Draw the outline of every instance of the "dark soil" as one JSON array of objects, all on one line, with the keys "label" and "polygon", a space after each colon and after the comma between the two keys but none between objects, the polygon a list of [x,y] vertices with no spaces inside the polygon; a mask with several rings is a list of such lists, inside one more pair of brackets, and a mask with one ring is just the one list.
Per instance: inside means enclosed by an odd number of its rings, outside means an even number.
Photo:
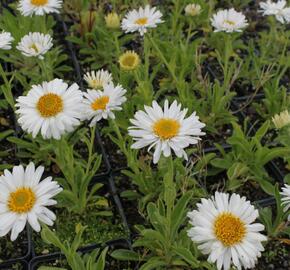
[{"label": "dark soil", "polygon": [[6,235],[8,236],[2,237],[0,239],[0,263],[6,260],[12,259],[19,258],[26,256],[28,252],[28,248],[27,233],[25,229],[13,243],[10,239],[10,234]]},{"label": "dark soil", "polygon": [[261,258],[258,261],[258,265],[253,269],[256,270],[289,270],[290,268],[290,256],[289,258],[290,250],[290,246],[282,243],[278,241],[269,241],[266,246]]}]

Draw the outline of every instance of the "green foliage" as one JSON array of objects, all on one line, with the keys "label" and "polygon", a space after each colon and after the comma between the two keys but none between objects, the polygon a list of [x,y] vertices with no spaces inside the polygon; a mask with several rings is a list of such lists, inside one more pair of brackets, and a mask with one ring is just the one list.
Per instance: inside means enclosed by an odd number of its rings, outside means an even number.
[{"label": "green foliage", "polygon": [[[60,249],[60,250],[65,256],[68,264],[72,270],[94,270],[96,269],[101,270],[105,270],[105,260],[108,249],[108,246],[102,250],[98,248],[93,251],[89,254],[83,255],[77,251],[80,247],[82,239],[82,235],[85,229],[86,228],[78,224],[76,227],[76,235],[72,243],[65,242],[61,242],[56,233],[55,233],[46,226],[42,229],[41,236],[43,240],[47,243],[55,246]],[[43,267],[42,269],[51,270],[53,269],[49,267]],[[52,268],[57,269],[61,270],[63,268]]]},{"label": "green foliage", "polygon": [[[253,11],[258,9],[258,3],[253,3],[249,6],[250,0],[194,1],[201,6],[201,13],[196,16],[185,16],[184,7],[193,1],[169,0],[160,5],[153,1],[129,0],[119,1],[65,0],[61,16],[70,26],[68,35],[64,36],[55,16],[20,16],[15,3],[10,4],[12,11],[4,9],[0,17],[0,29],[11,32],[15,40],[11,50],[0,50],[0,107],[1,119],[9,118],[8,125],[0,125],[1,158],[0,171],[13,167],[11,163],[32,161],[46,166],[46,171],[65,188],[57,198],[60,221],[67,213],[72,216],[63,224],[70,230],[66,223],[81,217],[89,221],[87,215],[96,220],[92,227],[98,222],[107,223],[99,216],[113,216],[114,211],[108,211],[109,203],[106,196],[100,196],[104,186],[94,177],[100,170],[102,160],[95,146],[95,128],[86,128],[87,122],[75,131],[62,137],[59,141],[42,139],[40,135],[34,138],[20,130],[13,131],[15,99],[20,95],[25,95],[32,85],[56,78],[74,82],[76,75],[72,70],[72,63],[65,42],[72,42],[83,71],[97,70],[103,68],[112,73],[114,84],[121,84],[126,90],[127,102],[122,105],[122,111],[116,113],[116,118],[103,121],[97,125],[103,141],[113,143],[118,155],[116,163],[122,158],[126,167],[118,177],[127,182],[116,181],[117,188],[127,205],[134,206],[140,216],[135,223],[133,233],[137,235],[133,242],[132,250],[120,249],[112,252],[111,257],[123,261],[135,261],[139,270],[160,269],[216,269],[215,265],[210,264],[187,235],[187,211],[196,208],[196,203],[202,198],[209,197],[211,193],[225,184],[225,190],[229,192],[245,189],[250,193],[248,182],[275,198],[275,207],[260,208],[260,220],[265,226],[269,239],[289,243],[290,229],[286,220],[288,213],[283,212],[277,181],[268,169],[268,163],[277,160],[283,169],[290,169],[290,156],[289,125],[274,132],[270,120],[274,115],[289,108],[288,84],[289,80],[289,42],[290,32],[272,16],[263,17],[254,15]],[[205,125],[206,134],[198,145],[186,148],[189,161],[174,157],[161,158],[157,166],[152,166],[152,155],[144,150],[131,150],[132,138],[127,134],[131,119],[136,111],[155,100],[162,105],[165,99],[176,100],[188,110],[187,115],[195,111]],[[97,249],[89,254],[81,254],[78,250],[82,243],[84,227],[78,225],[74,241],[63,241],[63,235],[44,226],[42,237],[44,241],[58,248],[65,255],[69,270],[101,270],[106,268],[105,259],[108,249]],[[110,29],[106,27],[104,16],[109,12],[117,12],[122,20],[127,11],[150,2],[162,11],[164,22],[141,37],[135,33],[126,34],[120,29]],[[249,24],[243,33],[215,33],[210,22],[211,16],[219,9],[232,7],[245,13]],[[54,47],[45,54],[44,60],[23,55],[15,48],[24,35],[34,31],[52,35]],[[141,60],[137,69],[129,72],[122,70],[118,62],[120,55],[128,50],[134,50]],[[233,97],[249,95],[245,102],[240,102],[238,109],[233,108]],[[240,111],[246,112],[257,131],[246,120],[243,124],[237,116]],[[215,144],[217,151],[203,154],[204,147]],[[41,266],[42,270],[61,269],[56,267]],[[290,173],[283,180],[290,185]],[[261,99],[254,99],[258,93],[265,94]],[[222,146],[225,141],[230,147],[226,150]],[[116,173],[113,166],[111,173]],[[143,224],[136,224],[143,219]]]},{"label": "green foliage", "polygon": [[274,194],[276,202],[276,208],[274,207],[269,207],[261,208],[259,211],[261,220],[264,225],[267,232],[267,235],[272,238],[281,238],[284,236],[289,237],[290,235],[290,231],[285,220],[287,220],[289,213],[283,211],[283,207],[281,203],[281,194],[280,196],[278,185],[275,186]]},{"label": "green foliage", "polygon": [[176,183],[174,181],[176,173],[172,159],[166,159],[167,170],[164,174],[163,181],[161,185],[162,190],[158,198],[155,203],[151,202],[147,204],[146,213],[149,223],[153,227],[147,228],[141,225],[136,227],[141,236],[133,243],[133,247],[137,249],[141,247],[145,249],[144,255],[133,251],[123,250],[116,250],[110,255],[117,259],[122,260],[145,261],[139,269],[145,270],[160,268],[178,269],[180,267],[184,269],[213,269],[210,265],[201,262],[196,258],[200,255],[186,233],[186,229],[182,227],[186,220],[186,214],[188,210],[188,206],[193,197],[193,191],[187,191],[178,196]]},{"label": "green foliage", "polygon": [[[67,65],[68,56],[64,52],[62,47],[55,45],[50,51],[46,53],[44,61],[34,57],[28,57],[24,56],[15,48],[22,37],[30,32],[39,32],[52,35],[55,22],[52,16],[43,16],[29,17],[14,15],[12,13],[5,9],[0,17],[0,29],[13,33],[14,42],[13,43],[13,48],[9,51],[9,55],[4,52],[0,51],[0,59],[7,63],[11,63],[15,69],[11,72],[7,72],[15,81],[14,83],[18,82],[24,88],[24,92],[29,90],[31,85],[34,84],[40,83],[45,80],[50,80],[56,77],[63,78],[66,73],[73,69]],[[7,100],[10,105],[14,103],[13,98],[9,97]],[[0,71],[0,76],[3,77],[1,70]]]},{"label": "green foliage", "polygon": [[227,153],[219,147],[222,157],[211,160],[211,164],[215,167],[220,169],[221,171],[226,170],[228,179],[227,188],[230,190],[235,189],[240,186],[245,182],[250,180],[258,182],[262,189],[268,194],[273,195],[275,190],[273,184],[273,182],[266,169],[265,165],[276,158],[289,154],[289,149],[285,147],[269,147],[262,144],[262,140],[269,128],[271,122],[267,121],[260,127],[252,137],[248,137],[242,130],[240,126],[233,122],[233,135],[226,141],[231,145],[232,149]]}]

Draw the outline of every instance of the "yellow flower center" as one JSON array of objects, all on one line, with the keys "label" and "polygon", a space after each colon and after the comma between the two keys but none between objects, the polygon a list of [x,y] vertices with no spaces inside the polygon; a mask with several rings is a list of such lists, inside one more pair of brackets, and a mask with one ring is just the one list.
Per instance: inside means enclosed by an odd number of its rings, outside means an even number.
[{"label": "yellow flower center", "polygon": [[128,56],[124,58],[122,62],[124,64],[122,65],[129,66],[134,66],[135,62],[135,58],[136,59],[133,55],[128,55]]},{"label": "yellow flower center", "polygon": [[33,43],[30,47],[30,49],[33,49],[37,54],[39,51],[35,43]]},{"label": "yellow flower center", "polygon": [[126,70],[134,70],[139,64],[140,59],[139,58],[138,54],[137,54],[133,51],[127,51],[119,57],[119,61],[121,68],[125,69]]},{"label": "yellow flower center", "polygon": [[94,79],[89,82],[90,87],[92,87],[94,89],[102,88],[104,83],[103,80]]},{"label": "yellow flower center", "polygon": [[225,20],[224,22],[229,25],[230,25],[234,26],[235,24],[235,22],[230,20]]},{"label": "yellow flower center", "polygon": [[220,240],[223,244],[225,246],[229,247],[241,242],[245,236],[246,232],[246,228],[244,222],[238,217],[230,213],[225,212],[219,215],[218,215],[214,223],[214,232],[218,240]]},{"label": "yellow flower center", "polygon": [[105,110],[107,105],[109,101],[109,97],[107,96],[102,96],[102,97],[95,99],[95,101],[91,104],[91,108],[94,110]]},{"label": "yellow flower center", "polygon": [[37,108],[42,117],[46,117],[45,118],[56,116],[59,113],[63,111],[63,102],[62,98],[58,95],[53,93],[49,93],[44,95],[39,99],[39,100],[37,104]]},{"label": "yellow flower center", "polygon": [[153,128],[154,133],[163,140],[165,140],[170,139],[174,137],[178,134],[180,127],[180,123],[177,121],[173,119],[166,118],[162,118],[160,119],[154,123]]},{"label": "yellow flower center", "polygon": [[147,24],[148,22],[148,18],[146,17],[142,17],[144,18],[140,18],[135,21],[136,24],[143,26]]},{"label": "yellow flower center", "polygon": [[16,191],[11,193],[8,200],[8,207],[10,211],[20,214],[29,212],[33,207],[35,203],[36,199],[35,193],[30,189],[32,188],[21,187],[23,188],[18,188]]},{"label": "yellow flower center", "polygon": [[37,6],[43,6],[47,4],[48,2],[48,0],[31,0],[31,4]]}]

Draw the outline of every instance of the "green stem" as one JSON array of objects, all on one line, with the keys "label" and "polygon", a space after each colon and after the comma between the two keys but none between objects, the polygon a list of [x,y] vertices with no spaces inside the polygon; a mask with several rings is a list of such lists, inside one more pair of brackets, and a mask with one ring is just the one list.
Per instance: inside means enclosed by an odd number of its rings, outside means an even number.
[{"label": "green stem", "polygon": [[229,61],[232,54],[232,40],[230,34],[228,34],[226,33],[225,45],[224,58],[224,65],[223,69],[224,73],[224,83],[228,82],[229,80]]},{"label": "green stem", "polygon": [[143,49],[144,53],[144,62],[145,72],[146,70],[145,75],[146,76],[145,79],[147,81],[149,81],[149,72],[150,62],[149,58],[150,56],[150,49],[148,39],[149,39],[148,35],[145,35],[144,40],[144,45]]},{"label": "green stem", "polygon": [[190,20],[191,18],[189,25],[187,36],[186,43],[187,47],[188,46],[190,39],[193,26],[193,22],[191,17]]},{"label": "green stem", "polygon": [[112,119],[111,122],[114,130],[117,136],[119,143],[119,147],[120,147],[122,152],[126,155],[127,158],[128,156],[128,152],[125,145],[123,136],[122,135],[120,131],[119,127],[114,119]]},{"label": "green stem", "polygon": [[173,79],[174,79],[175,83],[179,83],[178,82],[177,78],[171,66],[167,60],[166,59],[162,52],[159,48],[157,44],[156,43],[153,38],[148,35],[148,38],[156,51],[161,59],[162,59],[163,63],[165,64]]},{"label": "green stem", "polygon": [[88,174],[91,167],[93,152],[95,136],[96,125],[95,125],[89,130],[91,131],[90,140],[90,144],[88,148],[88,160],[86,168],[86,175]]},{"label": "green stem", "polygon": [[48,71],[48,68],[47,68],[45,59],[39,59],[39,61],[38,62],[43,76],[41,77],[45,78],[43,79],[49,81],[51,76],[50,75]]},{"label": "green stem", "polygon": [[172,23],[172,30],[173,36],[175,36],[178,22],[180,10],[180,0],[177,0],[173,2],[175,7],[172,19],[173,20]]},{"label": "green stem", "polygon": [[119,42],[118,37],[118,33],[117,32],[113,32],[113,38],[117,53],[119,56],[121,54]]}]

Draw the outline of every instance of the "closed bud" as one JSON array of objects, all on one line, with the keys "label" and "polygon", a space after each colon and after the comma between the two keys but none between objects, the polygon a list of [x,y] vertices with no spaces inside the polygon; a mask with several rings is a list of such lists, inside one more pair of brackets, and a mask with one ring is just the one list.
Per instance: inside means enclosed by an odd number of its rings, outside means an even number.
[{"label": "closed bud", "polygon": [[111,13],[110,13],[105,16],[105,20],[107,28],[114,29],[118,29],[120,26],[120,19],[118,14],[114,12],[113,12]]}]

